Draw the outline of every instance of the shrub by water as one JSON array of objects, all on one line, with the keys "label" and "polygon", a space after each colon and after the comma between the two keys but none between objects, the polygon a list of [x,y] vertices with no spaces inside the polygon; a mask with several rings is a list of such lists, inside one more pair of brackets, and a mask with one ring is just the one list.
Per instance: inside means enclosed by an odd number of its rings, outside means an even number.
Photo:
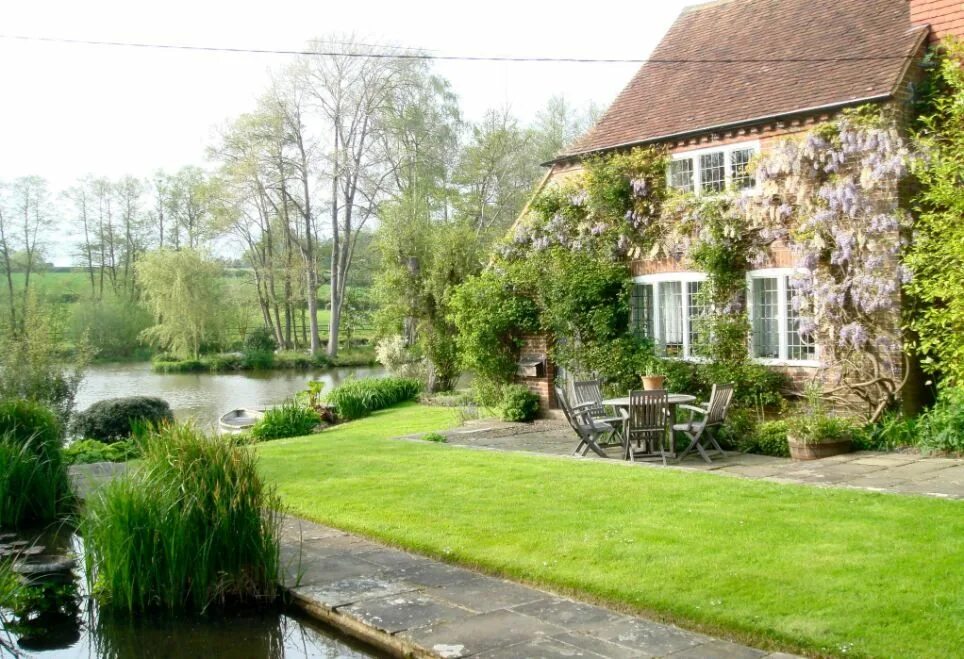
[{"label": "shrub by water", "polygon": [[86,410],[76,415],[71,429],[80,438],[93,439],[109,443],[130,437],[135,427],[150,424],[157,425],[173,421],[174,417],[169,404],[161,398],[144,396],[104,399],[92,405]]},{"label": "shrub by water", "polygon": [[384,378],[368,378],[348,381],[330,391],[325,398],[334,407],[339,418],[348,421],[366,416],[374,411],[386,408],[399,403],[417,399],[422,389],[422,383],[417,379],[397,377],[388,377]]}]

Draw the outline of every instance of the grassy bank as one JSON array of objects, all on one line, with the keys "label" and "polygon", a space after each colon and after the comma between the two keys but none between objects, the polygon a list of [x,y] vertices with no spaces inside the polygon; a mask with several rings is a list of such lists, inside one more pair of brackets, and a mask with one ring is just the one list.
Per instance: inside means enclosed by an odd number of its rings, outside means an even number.
[{"label": "grassy bank", "polygon": [[223,353],[202,356],[196,360],[174,360],[163,357],[154,359],[152,363],[153,370],[163,373],[213,372],[260,370],[305,370],[338,367],[363,367],[376,365],[374,347],[367,345],[352,348],[351,350],[341,350],[338,356],[332,359],[323,354],[313,355],[296,351],[285,351],[276,353],[271,363],[267,364],[262,361],[251,363],[240,353]]},{"label": "grassy bank", "polygon": [[294,513],[415,550],[749,642],[828,655],[955,657],[964,643],[964,502],[778,484],[659,469],[626,468],[620,464],[476,451],[442,444],[390,441],[386,437],[455,425],[456,410],[406,405],[308,437],[279,441],[259,447],[262,472]]}]

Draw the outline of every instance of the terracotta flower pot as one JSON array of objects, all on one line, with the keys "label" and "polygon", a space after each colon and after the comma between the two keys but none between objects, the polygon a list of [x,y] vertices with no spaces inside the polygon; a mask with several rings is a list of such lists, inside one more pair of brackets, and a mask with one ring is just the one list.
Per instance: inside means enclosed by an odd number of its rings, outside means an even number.
[{"label": "terracotta flower pot", "polygon": [[666,377],[661,375],[657,376],[651,375],[641,377],[644,390],[659,390],[664,388]]},{"label": "terracotta flower pot", "polygon": [[837,440],[832,442],[814,443],[806,443],[794,437],[788,436],[788,445],[791,459],[798,461],[803,461],[816,460],[850,452],[852,447],[852,443],[850,439]]}]

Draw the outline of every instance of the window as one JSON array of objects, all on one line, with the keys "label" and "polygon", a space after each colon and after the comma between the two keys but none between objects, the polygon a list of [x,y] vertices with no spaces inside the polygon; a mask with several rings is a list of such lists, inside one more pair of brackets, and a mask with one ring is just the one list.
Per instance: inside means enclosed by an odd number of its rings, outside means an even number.
[{"label": "window", "polygon": [[730,155],[730,170],[731,184],[735,189],[740,190],[755,187],[755,180],[748,166],[756,152],[753,148],[744,148],[732,151]]},{"label": "window", "polygon": [[700,295],[703,285],[703,281],[688,281],[687,288],[689,327],[689,343],[690,349],[693,354],[699,354],[705,342],[702,337],[701,332],[705,331],[701,325],[704,317],[707,311],[707,307]]},{"label": "window", "polygon": [[812,340],[801,337],[798,330],[800,321],[799,312],[794,309],[793,299],[795,294],[790,284],[793,271],[789,269],[774,269],[749,272],[749,313],[751,324],[751,357],[767,361],[812,363],[817,359],[816,348]]},{"label": "window", "polygon": [[701,192],[708,193],[724,192],[726,185],[726,160],[724,152],[720,151],[700,155],[700,170]]},{"label": "window", "polygon": [[684,192],[694,192],[694,182],[693,161],[690,157],[686,159],[675,160],[670,163],[670,186],[674,189]]},{"label": "window", "polygon": [[653,284],[634,284],[632,293],[631,308],[631,326],[634,333],[638,338],[652,339],[654,335],[653,328]]},{"label": "window", "polygon": [[753,188],[756,184],[749,165],[759,148],[758,142],[737,144],[732,146],[698,150],[674,155],[669,167],[668,177],[670,187],[683,192],[697,192],[701,194],[716,194],[724,191],[729,187],[739,190]]},{"label": "window", "polygon": [[671,273],[673,274],[643,276],[636,279],[632,295],[632,329],[637,336],[651,340],[662,355],[691,359],[696,356],[699,337],[698,319],[705,312],[698,294],[705,276],[700,273]]}]

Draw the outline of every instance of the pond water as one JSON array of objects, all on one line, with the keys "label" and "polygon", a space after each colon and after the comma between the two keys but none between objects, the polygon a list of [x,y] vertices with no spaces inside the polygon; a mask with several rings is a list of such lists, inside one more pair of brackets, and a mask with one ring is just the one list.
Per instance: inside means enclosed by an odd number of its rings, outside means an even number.
[{"label": "pond water", "polygon": [[326,390],[351,377],[381,376],[386,372],[381,368],[337,368],[321,370],[276,370],[256,372],[162,374],[153,372],[149,363],[125,363],[118,364],[95,365],[90,368],[78,392],[75,410],[83,410],[93,403],[106,398],[141,395],[156,396],[168,400],[178,420],[195,419],[203,428],[213,428],[222,414],[234,408],[261,408],[279,404],[304,388],[309,380],[324,381]]},{"label": "pond water", "polygon": [[[77,567],[62,580],[46,580],[43,601],[31,601],[31,605],[12,611],[9,603],[0,603],[0,657],[42,657],[46,659],[93,657],[101,659],[207,657],[212,658],[338,658],[355,659],[384,656],[307,618],[279,607],[268,611],[244,611],[207,617],[140,616],[133,620],[104,615],[87,595],[82,558]],[[27,536],[31,544],[41,545],[59,555],[82,556],[83,548],[81,539],[67,530]]]}]

